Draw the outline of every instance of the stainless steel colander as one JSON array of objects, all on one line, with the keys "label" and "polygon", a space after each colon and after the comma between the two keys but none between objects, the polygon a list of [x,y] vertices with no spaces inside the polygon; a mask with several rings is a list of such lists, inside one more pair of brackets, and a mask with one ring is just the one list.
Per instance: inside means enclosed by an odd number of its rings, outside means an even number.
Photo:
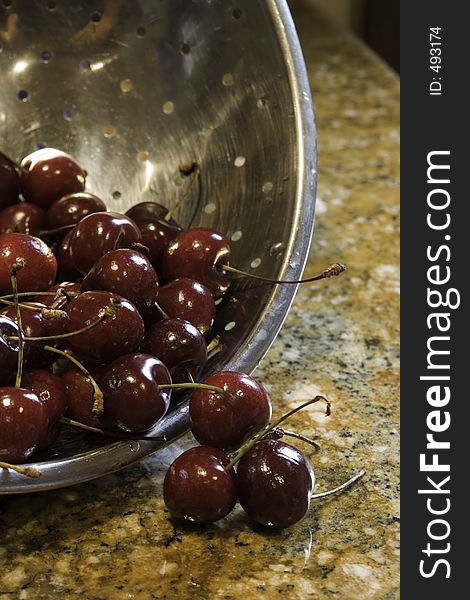
[{"label": "stainless steel colander", "polygon": [[[0,150],[17,159],[42,146],[56,147],[72,154],[87,172],[87,190],[101,196],[112,210],[124,211],[133,204],[150,199],[172,207],[185,184],[178,165],[194,160],[200,164],[201,180],[175,214],[182,226],[210,226],[224,233],[232,243],[234,266],[271,278],[298,279],[303,271],[313,227],[316,174],[316,142],[310,90],[298,40],[285,0],[0,0]],[[33,464],[43,473],[39,479],[31,479],[0,469],[0,493],[36,491],[82,482],[119,469],[147,455],[187,430],[187,402],[178,405],[149,435],[162,436],[165,441],[94,441],[75,433],[66,433],[46,457]],[[216,326],[223,349],[207,366],[208,373],[221,367],[251,372],[269,348],[283,322],[295,293],[295,286],[254,286],[246,280],[236,282],[220,308]]]}]

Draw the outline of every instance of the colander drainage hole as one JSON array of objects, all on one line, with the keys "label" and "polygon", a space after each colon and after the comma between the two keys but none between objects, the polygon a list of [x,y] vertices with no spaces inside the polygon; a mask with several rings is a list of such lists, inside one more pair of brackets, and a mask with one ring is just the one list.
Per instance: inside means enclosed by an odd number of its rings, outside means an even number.
[{"label": "colander drainage hole", "polygon": [[232,321],[228,323],[224,326],[225,331],[229,331],[233,329],[236,325],[236,322]]},{"label": "colander drainage hole", "polygon": [[233,18],[237,20],[241,18],[242,17],[242,13],[241,9],[237,8],[235,8],[234,10],[233,8],[232,14]]},{"label": "colander drainage hole", "polygon": [[238,230],[234,232],[231,237],[231,241],[235,241],[233,242],[239,241],[242,237],[242,231],[240,230]]},{"label": "colander drainage hole", "polygon": [[53,12],[52,11],[56,10],[57,6],[57,4],[56,0],[46,0],[46,7],[49,11]]},{"label": "colander drainage hole", "polygon": [[166,101],[163,105],[162,109],[164,114],[169,115],[173,113],[174,111],[174,103],[171,101]]},{"label": "colander drainage hole", "polygon": [[256,258],[251,262],[250,266],[254,269],[258,268],[262,261],[260,257]]},{"label": "colander drainage hole", "polygon": [[53,53],[52,52],[48,50],[45,50],[41,52],[40,56],[41,60],[45,63],[49,62],[52,58],[53,57]]},{"label": "colander drainage hole", "polygon": [[74,115],[75,117],[76,110],[73,108],[66,108],[65,110],[64,108],[63,115],[64,119],[69,120],[73,119]]},{"label": "colander drainage hole", "polygon": [[17,93],[17,97],[19,100],[24,102],[27,101],[27,100],[29,96],[29,92],[26,90],[19,90]]},{"label": "colander drainage hole", "polygon": [[80,66],[81,70],[85,71],[89,71],[91,68],[91,66],[90,61],[89,61],[86,59],[82,59],[79,64],[80,64]]},{"label": "colander drainage hole", "polygon": [[11,7],[13,3],[13,0],[3,0],[2,4],[4,8],[8,8],[7,9]]},{"label": "colander drainage hole", "polygon": [[100,22],[102,17],[101,13],[98,11],[94,11],[90,16],[90,18],[91,22],[96,23]]},{"label": "colander drainage hole", "polygon": [[191,48],[189,44],[185,43],[182,43],[180,46],[180,52],[185,55],[189,54],[191,52]]},{"label": "colander drainage hole", "polygon": [[233,85],[234,83],[234,77],[232,73],[225,73],[222,78],[222,84],[227,87],[229,87]]},{"label": "colander drainage hole", "polygon": [[241,156],[237,156],[234,161],[234,165],[239,168],[245,165],[246,159],[245,157],[240,155]]},{"label": "colander drainage hole", "polygon": [[145,36],[146,32],[146,28],[145,27],[141,25],[136,28],[136,33],[138,37],[142,37]]},{"label": "colander drainage hole", "polygon": [[121,198],[121,192],[117,190],[116,190],[112,192],[112,195],[113,199],[117,200]]}]

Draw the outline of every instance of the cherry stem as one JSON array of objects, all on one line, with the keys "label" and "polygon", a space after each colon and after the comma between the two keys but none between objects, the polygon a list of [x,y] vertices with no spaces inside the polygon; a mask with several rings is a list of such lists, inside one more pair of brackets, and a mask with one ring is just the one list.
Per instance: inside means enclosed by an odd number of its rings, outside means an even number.
[{"label": "cherry stem", "polygon": [[10,275],[14,298],[14,304],[16,308],[16,317],[18,328],[18,358],[15,385],[16,388],[20,388],[21,384],[23,368],[23,340],[24,338],[22,328],[22,318],[18,298],[18,289],[16,273],[25,266],[25,260],[18,260],[12,267]]},{"label": "cherry stem", "polygon": [[0,468],[3,469],[12,470],[22,475],[34,478],[40,477],[42,475],[40,471],[32,467],[28,467],[17,465],[15,465],[1,461],[0,462]]},{"label": "cherry stem", "polygon": [[[34,306],[30,304],[24,303],[20,303],[18,304],[21,309],[28,310],[41,313],[42,316],[47,319],[54,319],[65,320],[69,317],[66,312],[59,309],[52,309],[42,306]],[[6,300],[0,298],[0,303],[4,304],[8,306],[16,306],[15,302],[10,301]]]},{"label": "cherry stem", "polygon": [[[191,163],[192,170],[192,174],[191,179],[186,189],[179,199],[172,208],[168,210],[168,211],[164,217],[164,221],[169,222],[172,218],[173,215],[182,203],[188,197],[191,190],[195,181],[199,176],[200,172],[197,163]],[[186,171],[181,171],[184,173]]]},{"label": "cherry stem", "polygon": [[104,411],[104,403],[103,394],[95,380],[89,372],[80,362],[80,361],[73,356],[57,348],[46,345],[42,348],[47,351],[52,352],[66,358],[81,370],[85,374],[93,388],[93,397],[94,401],[92,411],[98,418],[101,417]]},{"label": "cherry stem", "polygon": [[[116,310],[121,304],[112,300],[110,306],[107,306],[104,311],[97,320],[82,328],[71,332],[49,336],[24,337],[23,339],[30,342],[47,341],[62,339],[67,338],[84,333],[94,328],[109,317],[114,315]],[[12,340],[20,339],[15,336],[6,336],[5,339]]]},{"label": "cherry stem", "polygon": [[350,486],[356,481],[365,475],[365,470],[362,470],[350,479],[339,486],[333,489],[317,494],[312,495],[310,499],[317,499],[325,497],[339,492],[345,489]]},{"label": "cherry stem", "polygon": [[312,446],[318,451],[321,449],[320,445],[312,439],[292,431],[281,428],[275,428],[265,436],[271,439],[280,439],[285,436],[295,438],[305,442]]},{"label": "cherry stem", "polygon": [[312,282],[339,275],[346,270],[345,265],[340,263],[333,263],[319,275],[299,280],[280,280],[272,279],[243,271],[229,265],[223,265],[222,268],[227,271],[243,276],[275,284],[299,284]]},{"label": "cherry stem", "polygon": [[106,430],[87,425],[78,421],[64,417],[61,417],[60,422],[69,426],[93,433],[118,438],[122,440],[130,439],[135,440],[145,440],[162,442],[163,443],[167,441],[167,436],[148,436],[123,432],[118,432]]},{"label": "cherry stem", "polygon": [[62,231],[72,229],[74,228],[76,224],[68,224],[70,225],[66,225],[51,229],[47,230],[43,230],[39,231],[39,236],[50,235],[61,232]]},{"label": "cherry stem", "polygon": [[[39,296],[43,295],[46,296],[55,296],[60,297],[60,294],[64,295],[67,299],[71,297],[73,298],[81,294],[78,292],[66,292],[64,288],[60,288],[58,291],[54,292],[45,291],[23,292],[18,292],[18,297],[22,297]],[[6,295],[0,296],[0,301],[6,300],[10,300],[14,298],[14,294],[8,294]]]},{"label": "cherry stem", "polygon": [[199,389],[211,391],[222,394],[228,397],[233,400],[235,399],[231,393],[224,389],[219,387],[195,382],[190,383],[164,384],[158,386],[159,390],[170,389]]},{"label": "cherry stem", "polygon": [[284,421],[297,412],[316,402],[322,401],[326,403],[326,416],[331,415],[331,404],[325,397],[318,395],[313,398],[291,410],[262,429],[257,435],[252,438],[242,446],[239,449],[233,456],[226,469],[228,471],[233,468],[238,461],[259,441],[265,437],[268,433],[279,426]]},{"label": "cherry stem", "polygon": [[169,316],[158,303],[155,299],[154,302],[154,304],[156,308],[164,320],[168,320],[170,318]]}]

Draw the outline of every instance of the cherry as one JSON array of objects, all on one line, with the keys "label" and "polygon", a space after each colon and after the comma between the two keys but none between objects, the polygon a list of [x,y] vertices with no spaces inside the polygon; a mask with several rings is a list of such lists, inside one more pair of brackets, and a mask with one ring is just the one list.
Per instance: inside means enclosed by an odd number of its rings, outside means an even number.
[{"label": "cherry", "polygon": [[[82,291],[81,283],[65,281],[64,282],[56,284],[48,288],[47,291],[51,293],[51,295],[39,295],[34,298],[34,301],[44,304],[47,308],[61,309],[77,295]],[[59,293],[61,289],[65,293]]]},{"label": "cherry", "polygon": [[31,390],[12,387],[2,387],[0,391],[0,462],[19,463],[29,458],[37,448],[46,433],[49,423],[48,413],[45,404]]},{"label": "cherry", "polygon": [[0,151],[0,210],[17,201],[20,191],[20,178],[19,171],[15,163],[2,153]]},{"label": "cherry", "polygon": [[181,232],[168,246],[163,254],[161,271],[162,279],[166,282],[179,278],[186,277],[195,279],[207,287],[212,293],[215,299],[220,297],[228,290],[230,279],[223,267],[228,263],[230,255],[230,245],[223,235],[209,228],[196,228]]},{"label": "cherry", "polygon": [[48,448],[54,443],[58,436],[60,431],[60,420],[67,408],[67,398],[64,384],[61,378],[47,370],[39,369],[29,369],[23,372],[22,383],[23,387],[31,390],[44,404],[47,410],[49,421],[49,425],[45,435],[38,445],[38,450],[42,450]]},{"label": "cherry", "polygon": [[31,235],[37,235],[43,229],[46,222],[46,215],[43,209],[36,205],[31,203],[20,202],[3,209],[0,213],[0,233],[23,233]]},{"label": "cherry", "polygon": [[143,202],[130,208],[126,213],[138,226],[140,230],[142,238],[142,244],[149,249],[149,259],[158,272],[160,268],[163,254],[169,244],[183,229],[171,217],[168,221],[164,218],[168,213],[168,209],[158,203],[152,202]]},{"label": "cherry", "polygon": [[221,450],[205,446],[199,446],[188,450],[179,456],[172,464],[166,474],[164,481],[164,503],[172,516],[196,523],[210,523],[218,520],[229,514],[236,504],[237,497],[235,476],[233,470],[226,470],[229,460],[228,456]]},{"label": "cherry", "polygon": [[[92,427],[101,428],[102,426],[100,419],[93,413],[94,397],[94,390],[89,378],[85,374],[85,373],[76,367],[72,367],[63,373],[61,376],[65,388],[68,401],[67,416],[71,419]],[[90,369],[90,373],[95,380],[99,381],[99,377],[103,371],[103,367],[99,367]]]},{"label": "cherry", "polygon": [[189,407],[191,431],[199,443],[229,451],[237,449],[249,438],[269,423],[272,412],[271,402],[264,388],[253,378],[245,374],[233,371],[221,371],[206,378],[202,383],[224,389],[228,394],[224,394],[204,389],[196,389],[191,396]]},{"label": "cherry", "polygon": [[113,314],[88,331],[69,337],[68,343],[73,352],[81,359],[96,364],[107,363],[122,355],[136,351],[139,347],[143,340],[145,331],[143,321],[135,306],[126,299],[107,291],[89,291],[83,293],[71,301],[66,308],[66,312],[70,316],[65,328],[66,333],[74,332],[97,322],[114,303],[115,307]]},{"label": "cherry", "polygon": [[58,268],[61,278],[66,279],[77,279],[82,277],[82,273],[77,270],[71,255],[70,242],[73,233],[73,229],[65,235],[60,245],[57,255]]},{"label": "cherry", "polygon": [[[30,310],[26,308],[20,307],[23,335],[26,337],[41,337],[51,335],[52,329],[49,320],[44,318],[41,314],[41,308],[47,308],[44,304],[29,302],[25,304],[38,310]],[[30,342],[26,362],[29,367],[39,367],[51,365],[55,360],[54,356],[50,353],[43,351],[43,342]],[[16,307],[12,305],[3,308],[0,314],[8,318],[17,323]]]},{"label": "cherry", "polygon": [[195,381],[199,376],[207,360],[207,354],[205,341],[199,330],[188,322],[180,319],[167,319],[154,324],[146,333],[142,347],[144,351],[160,359],[168,368],[175,383],[188,383],[190,374]]},{"label": "cherry", "polygon": [[260,524],[270,527],[281,528],[288,527],[300,520],[308,511],[315,484],[314,471],[305,456],[296,448],[280,440],[265,440],[256,443],[240,460],[237,470],[237,490],[240,503],[249,516]]},{"label": "cherry", "polygon": [[33,152],[22,160],[21,167],[25,172],[22,178],[22,194],[27,201],[35,203],[44,208],[48,207],[65,195],[83,191],[85,186],[85,173],[72,157],[61,151],[51,148],[45,148]]},{"label": "cherry", "polygon": [[49,228],[53,229],[77,224],[82,219],[89,214],[93,213],[106,211],[107,207],[103,200],[92,194],[84,192],[69,194],[55,201],[50,207],[47,212],[47,219]]},{"label": "cherry", "polygon": [[[4,385],[10,383],[13,378],[13,374],[16,370],[18,359],[18,352],[19,344],[17,340],[8,339],[11,337],[18,337],[19,332],[19,328],[15,321],[3,315],[0,315],[0,385]],[[26,349],[26,345],[24,343],[22,348]]]},{"label": "cherry", "polygon": [[47,289],[55,280],[57,269],[57,261],[51,249],[39,238],[19,233],[11,233],[7,234],[0,234],[0,296],[12,292],[10,276],[12,268],[16,263],[24,262],[24,267],[17,272],[18,288],[20,292],[28,291],[33,292]]},{"label": "cherry", "polygon": [[142,253],[129,249],[121,249],[108,252],[98,260],[84,278],[82,286],[84,291],[93,290],[104,290],[114,292],[126,298],[135,304],[140,312],[149,308],[156,297],[158,289],[158,277],[150,261]]},{"label": "cherry", "polygon": [[97,212],[88,215],[81,220],[73,230],[70,240],[70,254],[75,266],[82,274],[86,274],[89,270],[106,252],[121,248],[128,248],[137,243],[141,242],[140,232],[136,224],[128,217],[122,214],[114,212]]},{"label": "cherry", "polygon": [[100,379],[100,387],[104,396],[104,410],[103,421],[107,429],[134,433],[146,431],[156,424],[166,413],[169,405],[171,390],[160,390],[159,385],[171,385],[170,373],[164,364],[156,358],[146,354],[138,353],[125,355],[113,361],[104,371]]},{"label": "cherry", "polygon": [[194,279],[186,278],[179,278],[159,288],[157,296],[157,302],[161,309],[171,318],[178,318],[188,321],[193,325],[198,328],[202,335],[207,335],[210,331],[214,321],[216,310],[215,302],[211,292],[208,288]]}]

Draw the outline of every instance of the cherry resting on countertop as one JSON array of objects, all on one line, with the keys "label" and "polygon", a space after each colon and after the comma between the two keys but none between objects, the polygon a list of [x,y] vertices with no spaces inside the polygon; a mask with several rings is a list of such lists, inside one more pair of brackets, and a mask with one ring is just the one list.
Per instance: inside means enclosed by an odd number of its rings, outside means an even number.
[{"label": "cherry resting on countertop", "polygon": [[88,291],[79,295],[65,307],[69,318],[65,328],[65,332],[74,332],[94,323],[99,320],[114,302],[118,305],[113,314],[88,331],[67,338],[67,342],[71,349],[80,359],[95,364],[108,363],[121,355],[136,351],[140,346],[143,340],[145,331],[143,321],[135,306],[126,299],[107,291]]},{"label": "cherry resting on countertop", "polygon": [[13,266],[21,260],[26,264],[17,272],[18,292],[28,291],[32,292],[45,290],[54,283],[57,271],[57,261],[51,249],[39,238],[19,233],[5,233],[0,235],[0,295],[5,295],[12,292],[10,277]]},{"label": "cherry resting on countertop", "polygon": [[151,263],[142,253],[129,249],[120,249],[108,252],[98,260],[83,279],[82,287],[83,291],[96,290],[104,290],[116,293],[124,297],[136,305],[137,309],[141,312],[149,308],[156,298],[158,287],[158,277]]},{"label": "cherry resting on countertop", "polygon": [[0,392],[0,461],[10,463],[19,463],[29,458],[37,448],[46,434],[49,423],[48,415],[46,406],[31,390],[13,387],[1,387]]},{"label": "cherry resting on countertop", "polygon": [[37,236],[40,231],[44,229],[46,222],[46,214],[42,208],[32,203],[21,202],[9,206],[0,211],[0,233],[24,233],[30,235]]},{"label": "cherry resting on countertop", "polygon": [[85,185],[85,173],[70,155],[52,148],[43,148],[28,155],[21,161],[21,167],[24,171],[21,178],[22,193],[26,201],[33,202],[46,209],[63,196],[72,193],[83,192]]},{"label": "cherry resting on countertop", "polygon": [[190,428],[198,443],[229,451],[237,449],[249,438],[268,424],[271,418],[272,410],[271,401],[263,387],[253,378],[246,374],[233,371],[220,371],[206,378],[201,383],[222,388],[231,395],[224,395],[218,392],[204,389],[195,389],[189,402]]},{"label": "cherry resting on countertop", "polygon": [[256,443],[239,461],[237,469],[237,490],[240,503],[251,518],[263,525],[278,528],[289,527],[301,519],[308,511],[315,484],[315,477],[312,467],[304,455],[296,448],[280,440],[269,440],[265,439]]},{"label": "cherry resting on countertop", "polygon": [[159,360],[153,356],[141,353],[122,355],[105,368],[99,380],[99,384],[104,396],[104,412],[102,420],[106,428],[110,430],[134,433],[147,431],[161,419],[166,413],[170,402],[171,389],[160,390],[159,385],[169,385],[172,381],[167,367]]},{"label": "cherry resting on countertop", "polygon": [[237,498],[235,474],[233,470],[227,471],[226,467],[230,460],[224,452],[218,449],[205,446],[199,446],[190,449],[181,454],[172,464],[166,474],[164,481],[164,502],[171,515],[175,517],[196,523],[210,523],[225,517],[235,506]]},{"label": "cherry resting on countertop", "polygon": [[71,258],[76,269],[85,275],[89,270],[106,252],[121,248],[130,248],[133,244],[141,242],[141,235],[138,227],[130,218],[122,214],[114,212],[96,212],[88,215],[81,220],[72,231],[69,243]]},{"label": "cherry resting on countertop", "polygon": [[210,331],[213,324],[216,312],[216,306],[212,294],[208,288],[196,280],[188,278],[179,278],[159,288],[157,296],[157,302],[161,309],[167,314],[169,318],[178,318],[188,321],[198,329],[205,337]]},{"label": "cherry resting on countertop", "polygon": [[168,246],[163,255],[161,277],[162,281],[167,282],[184,277],[196,279],[208,288],[216,299],[222,296],[227,290],[230,284],[230,278],[222,267],[228,263],[230,256],[230,246],[226,238],[221,234],[209,228],[195,228],[181,232]]}]

